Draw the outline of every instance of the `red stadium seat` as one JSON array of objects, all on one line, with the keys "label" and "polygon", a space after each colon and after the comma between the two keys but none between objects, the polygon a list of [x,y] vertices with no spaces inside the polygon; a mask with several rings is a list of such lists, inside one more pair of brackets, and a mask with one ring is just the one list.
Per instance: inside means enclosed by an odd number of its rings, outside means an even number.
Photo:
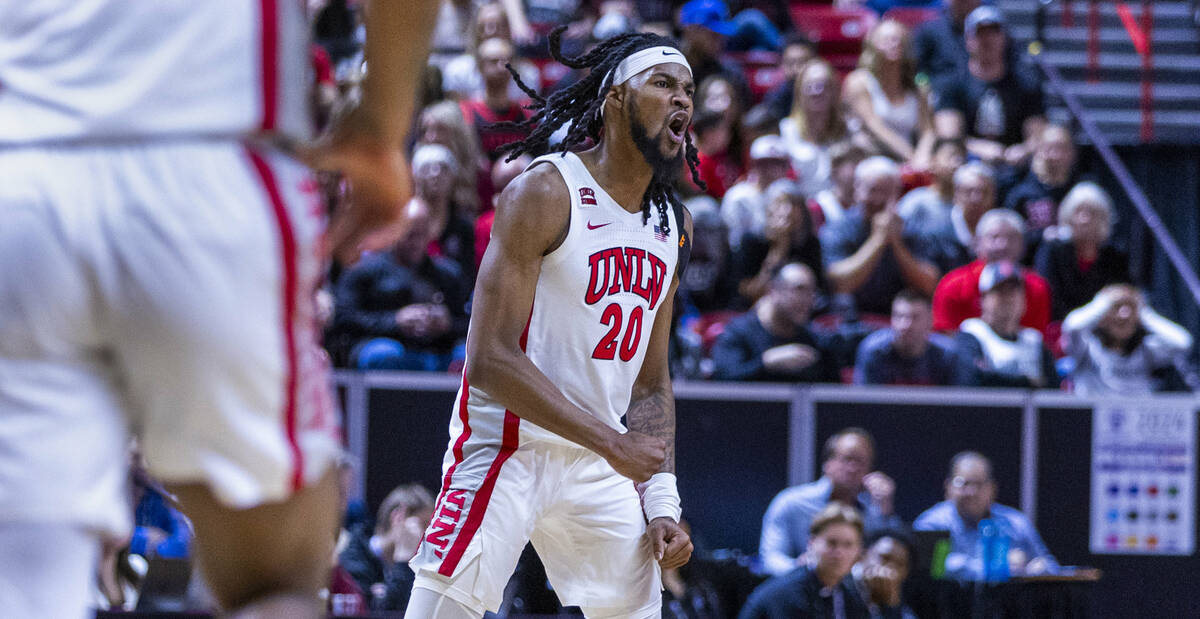
[{"label": "red stadium seat", "polygon": [[712,348],[717,338],[723,333],[725,326],[728,322],[743,313],[731,310],[718,310],[702,314],[692,327],[701,337],[703,355],[707,357],[711,355]]},{"label": "red stadium seat", "polygon": [[859,54],[861,50],[863,40],[877,19],[874,13],[867,8],[839,9],[823,5],[794,4],[788,7],[794,23],[799,31],[815,43],[819,54],[827,58],[833,55]]},{"label": "red stadium seat", "polygon": [[856,53],[838,54],[822,54],[825,60],[844,78],[846,74],[856,68],[861,53],[857,52]]},{"label": "red stadium seat", "polygon": [[783,73],[779,66],[781,55],[775,52],[757,50],[743,53],[734,53],[728,54],[729,58],[741,66],[748,81],[754,104],[760,101],[766,93],[782,81]]},{"label": "red stadium seat", "polygon": [[939,9],[928,7],[893,7],[883,15],[883,19],[889,19],[897,21],[915,30],[916,27],[939,16]]}]

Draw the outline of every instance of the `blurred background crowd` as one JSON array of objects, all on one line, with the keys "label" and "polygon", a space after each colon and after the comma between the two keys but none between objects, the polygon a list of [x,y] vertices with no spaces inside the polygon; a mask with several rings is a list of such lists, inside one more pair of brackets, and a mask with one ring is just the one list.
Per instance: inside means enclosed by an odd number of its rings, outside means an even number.
[{"label": "blurred background crowd", "polygon": [[[1010,33],[1004,12],[981,0],[836,0],[836,8],[857,11],[834,35],[812,40],[796,5],[827,9],[830,3],[770,0],[443,0],[410,150],[414,188],[404,227],[385,232],[387,248],[335,269],[322,297],[327,349],[339,368],[460,372],[476,274],[487,246],[497,197],[530,161],[498,157],[497,148],[524,136],[505,122],[527,119],[528,88],[548,93],[581,77],[548,57],[547,38],[560,25],[566,54],[580,54],[605,38],[639,30],[677,37],[697,83],[691,127],[704,190],[681,167],[676,189],[694,216],[694,252],[674,305],[671,359],[674,377],[699,380],[1049,388],[1091,395],[1193,391],[1192,335],[1151,308],[1125,250],[1113,199],[1078,156],[1073,127],[1047,121],[1041,78]],[[738,574],[716,573],[710,562],[665,573],[665,617],[738,617],[769,617],[803,607],[824,618],[838,603],[847,616],[912,616],[900,599],[915,551],[906,525],[891,512],[895,482],[873,469],[874,440],[851,427],[826,443],[820,480],[782,491],[766,512],[758,558],[733,563]],[[332,612],[350,614],[403,609],[413,577],[406,565],[432,515],[433,496],[414,483],[396,488],[372,516],[361,503],[350,502],[328,593]],[[983,578],[977,527],[984,517],[1001,525],[1013,547],[1012,570],[1038,573],[1058,565],[1024,514],[996,503],[990,460],[965,451],[949,463],[944,502],[930,507],[911,527],[952,531],[947,573],[969,581]],[[131,543],[105,553],[96,594],[99,607],[132,608],[149,561],[185,560],[191,533],[167,495],[141,472],[132,456],[139,529]],[[358,97],[364,70],[361,0],[311,0],[315,121],[322,128]],[[558,610],[534,557],[523,558],[506,599],[509,611]],[[346,198],[342,179],[327,175],[319,179],[332,209]],[[187,600],[166,595],[163,609],[204,608],[203,593],[194,587]],[[347,493],[358,470],[346,460]]]},{"label": "blurred background crowd", "polygon": [[[1114,201],[1078,160],[1072,128],[1046,121],[1040,76],[1008,31],[1002,10],[977,0],[837,2],[841,7],[863,5],[846,38],[811,41],[793,21],[794,3],[777,1],[525,0],[445,1],[436,34],[410,157],[417,195],[407,207],[410,223],[390,247],[337,274],[328,292],[327,346],[337,366],[352,368],[451,371],[461,369],[475,273],[487,246],[496,196],[530,161],[498,158],[496,148],[523,136],[517,129],[493,124],[525,119],[529,98],[505,66],[535,91],[550,92],[580,77],[547,56],[547,35],[562,24],[565,53],[580,53],[607,37],[643,29],[676,36],[696,75],[692,129],[704,191],[681,168],[677,188],[695,218],[693,259],[676,299],[671,359],[676,377],[696,379],[1034,387],[1129,394],[1188,389],[1191,336],[1150,308],[1116,233]],[[362,74],[360,5],[332,0],[314,14],[320,117],[327,120],[356,95]],[[337,179],[327,179],[326,190],[334,204],[342,197]]]}]

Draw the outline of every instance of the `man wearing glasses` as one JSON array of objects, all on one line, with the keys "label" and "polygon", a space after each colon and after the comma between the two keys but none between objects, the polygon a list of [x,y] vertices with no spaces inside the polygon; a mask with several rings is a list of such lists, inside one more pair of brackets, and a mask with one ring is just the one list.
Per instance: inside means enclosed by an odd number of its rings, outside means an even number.
[{"label": "man wearing glasses", "polygon": [[913,525],[914,530],[935,531],[944,530],[950,532],[951,550],[946,559],[946,577],[975,582],[983,579],[983,561],[979,525],[980,521],[989,518],[995,522],[1000,532],[1010,540],[1008,558],[1011,573],[1029,575],[1052,572],[1058,568],[1058,563],[1048,550],[1030,520],[1018,510],[994,502],[997,487],[992,475],[992,466],[988,458],[977,452],[967,451],[955,455],[951,462],[950,474],[946,481],[946,500],[935,505],[918,516]]}]

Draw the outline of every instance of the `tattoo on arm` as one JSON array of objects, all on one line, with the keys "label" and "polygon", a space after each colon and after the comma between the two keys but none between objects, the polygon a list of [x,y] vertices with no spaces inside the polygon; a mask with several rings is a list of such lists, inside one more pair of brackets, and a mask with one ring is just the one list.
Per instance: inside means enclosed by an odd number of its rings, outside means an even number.
[{"label": "tattoo on arm", "polygon": [[666,445],[666,457],[660,472],[675,473],[675,404],[672,391],[669,386],[655,390],[631,402],[626,415],[627,423],[630,430],[662,439]]}]

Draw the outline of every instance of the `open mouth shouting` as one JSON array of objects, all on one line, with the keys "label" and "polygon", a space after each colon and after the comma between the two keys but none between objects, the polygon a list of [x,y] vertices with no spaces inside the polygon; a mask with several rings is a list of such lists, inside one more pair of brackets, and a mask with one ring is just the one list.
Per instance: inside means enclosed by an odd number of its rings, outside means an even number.
[{"label": "open mouth shouting", "polygon": [[668,116],[667,129],[670,136],[675,143],[682,143],[685,137],[685,133],[691,117],[687,111],[680,110]]}]

